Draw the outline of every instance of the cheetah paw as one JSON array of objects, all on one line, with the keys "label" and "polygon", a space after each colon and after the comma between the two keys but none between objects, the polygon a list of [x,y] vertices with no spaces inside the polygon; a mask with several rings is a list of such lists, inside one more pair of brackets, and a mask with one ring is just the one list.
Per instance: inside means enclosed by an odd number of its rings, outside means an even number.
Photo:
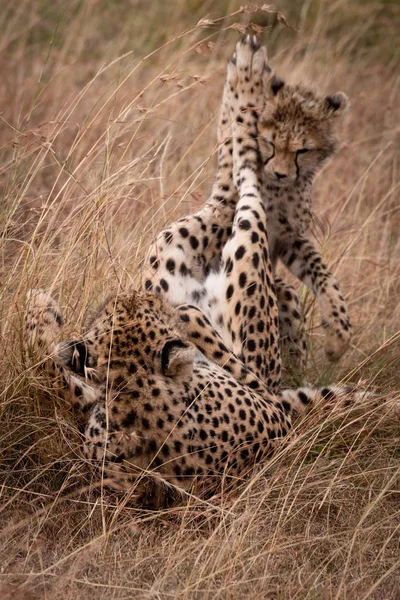
[{"label": "cheetah paw", "polygon": [[[241,96],[249,95],[254,99],[255,92],[253,85],[258,85],[261,89],[261,80],[266,66],[267,54],[266,48],[260,44],[255,35],[246,35],[237,43],[235,51],[229,61],[228,66],[228,81],[232,89],[237,88]],[[242,101],[246,99],[243,96]]]},{"label": "cheetah paw", "polygon": [[349,345],[350,341],[350,332],[337,333],[332,327],[327,327],[326,329],[324,346],[326,355],[329,360],[334,361],[338,360],[346,351]]},{"label": "cheetah paw", "polygon": [[49,349],[56,338],[59,334],[62,326],[62,317],[61,310],[58,304],[49,293],[41,289],[32,289],[27,292],[26,299],[27,308],[25,319],[24,346],[26,350],[35,346]]}]

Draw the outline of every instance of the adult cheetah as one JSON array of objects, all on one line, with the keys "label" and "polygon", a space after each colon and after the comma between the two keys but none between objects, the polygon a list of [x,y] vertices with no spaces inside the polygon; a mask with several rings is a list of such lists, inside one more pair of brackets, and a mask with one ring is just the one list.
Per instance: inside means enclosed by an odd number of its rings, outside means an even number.
[{"label": "adult cheetah", "polygon": [[[263,459],[273,450],[276,440],[287,435],[295,417],[323,398],[333,401],[343,394],[355,400],[361,393],[338,388],[279,390],[278,313],[267,234],[267,218],[259,176],[259,152],[256,132],[257,118],[251,106],[265,83],[265,50],[248,37],[237,44],[236,59],[228,65],[228,93],[241,122],[233,121],[232,162],[239,194],[229,239],[223,246],[219,274],[212,275],[221,293],[217,313],[223,311],[222,338],[214,325],[199,308],[187,304],[175,307],[156,291],[141,291],[112,297],[106,302],[80,339],[56,343],[62,328],[62,316],[56,302],[44,291],[32,291],[29,296],[25,341],[26,345],[51,354],[61,374],[66,396],[85,423],[85,456],[96,464],[107,485],[126,491],[137,504],[158,508],[175,501],[191,491],[197,493],[215,491],[224,476],[227,482],[234,481],[255,463]],[[187,256],[184,264],[188,270],[196,267]],[[215,246],[220,238],[215,231],[210,243]],[[241,359],[234,353],[239,339]]]}]

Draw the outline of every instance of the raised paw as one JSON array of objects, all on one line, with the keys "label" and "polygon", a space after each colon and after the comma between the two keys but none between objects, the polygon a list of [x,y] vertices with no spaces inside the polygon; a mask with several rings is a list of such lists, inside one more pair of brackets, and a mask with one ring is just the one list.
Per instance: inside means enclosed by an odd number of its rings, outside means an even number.
[{"label": "raised paw", "polygon": [[266,49],[259,44],[255,36],[246,36],[237,44],[235,52],[228,64],[227,92],[227,101],[230,107],[233,141],[233,177],[238,187],[243,178],[239,176],[240,170],[246,168],[256,173],[258,165],[258,132],[257,128],[258,114],[263,108],[263,75],[266,65]]},{"label": "raised paw", "polygon": [[260,44],[255,36],[246,35],[236,44],[236,49],[231,58],[228,65],[228,82],[232,93],[234,93],[234,99],[237,109],[244,109],[248,107],[256,107],[260,105],[262,100],[262,79],[266,68],[267,52],[265,47]]},{"label": "raised paw", "polygon": [[27,307],[25,318],[24,346],[27,351],[36,347],[47,351],[51,351],[55,341],[59,336],[62,325],[62,315],[60,307],[50,294],[40,289],[33,289],[28,291],[26,299]]}]

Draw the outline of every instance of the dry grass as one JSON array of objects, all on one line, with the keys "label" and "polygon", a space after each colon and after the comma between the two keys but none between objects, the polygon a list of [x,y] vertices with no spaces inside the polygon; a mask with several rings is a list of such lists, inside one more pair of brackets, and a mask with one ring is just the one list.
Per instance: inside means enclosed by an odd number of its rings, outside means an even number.
[{"label": "dry grass", "polygon": [[[399,55],[397,39],[400,15],[397,3],[367,2],[284,1],[278,6],[300,30],[286,29],[271,13],[241,14],[198,28],[197,21],[216,9],[212,0],[170,2],[48,2],[3,2],[0,15],[2,84],[0,88],[1,282],[1,472],[0,594],[2,598],[228,599],[265,598],[398,598],[400,586],[399,419],[384,406],[386,397],[400,394],[400,206]],[[100,302],[106,291],[139,282],[140,264],[147,242],[165,223],[200,205],[206,198],[214,173],[216,119],[227,57],[238,34],[228,26],[249,21],[270,26],[263,35],[269,46],[272,64],[287,78],[311,81],[322,90],[347,92],[353,101],[346,142],[335,159],[316,179],[314,234],[339,278],[350,305],[355,331],[352,347],[339,364],[328,366],[321,350],[317,310],[303,289],[310,331],[309,382],[361,379],[383,391],[382,409],[363,416],[339,410],[330,415],[312,414],[298,428],[298,436],[260,472],[245,480],[234,494],[222,494],[207,505],[194,498],[184,507],[161,513],[141,513],[96,486],[79,453],[79,433],[43,374],[26,366],[20,345],[25,290],[39,286],[52,290],[61,302],[70,331],[79,329],[86,313]],[[240,2],[219,2],[219,16],[236,11]]]}]

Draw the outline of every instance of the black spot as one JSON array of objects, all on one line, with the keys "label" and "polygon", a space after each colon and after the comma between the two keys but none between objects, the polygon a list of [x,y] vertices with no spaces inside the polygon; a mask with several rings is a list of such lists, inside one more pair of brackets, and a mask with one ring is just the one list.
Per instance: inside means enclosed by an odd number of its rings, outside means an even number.
[{"label": "black spot", "polygon": [[150,259],[150,265],[156,270],[158,269],[159,263],[156,256],[151,256]]},{"label": "black spot", "polygon": [[154,439],[150,439],[148,443],[148,447],[151,452],[156,452],[157,450],[157,444],[155,440]]},{"label": "black spot", "polygon": [[233,267],[233,262],[231,258],[228,258],[226,263],[225,266],[225,270],[228,275],[230,275],[232,271]]},{"label": "black spot", "polygon": [[255,269],[258,269],[259,265],[259,255],[258,253],[254,253],[252,259],[253,265]]},{"label": "black spot", "polygon": [[298,397],[301,402],[305,405],[309,404],[310,400],[308,396],[304,392],[300,391],[298,393]]},{"label": "black spot", "polygon": [[323,398],[327,400],[331,400],[335,398],[335,394],[333,390],[326,387],[321,390],[321,394]]},{"label": "black spot", "polygon": [[122,422],[122,425],[125,427],[129,427],[133,425],[136,421],[137,417],[137,414],[135,410],[131,410],[125,417]]},{"label": "black spot", "polygon": [[168,259],[166,263],[166,267],[167,269],[170,273],[174,273],[175,267],[175,261],[172,259]]},{"label": "black spot", "polygon": [[168,291],[169,287],[169,286],[166,280],[162,278],[160,281],[160,285],[161,287],[165,292]]},{"label": "black spot", "polygon": [[239,228],[244,230],[248,230],[251,228],[251,224],[249,220],[244,219],[240,219],[242,220],[239,220],[239,225],[238,223]]},{"label": "black spot", "polygon": [[251,297],[255,293],[257,286],[256,282],[251,282],[248,287],[246,291],[247,292],[247,296]]},{"label": "black spot", "polygon": [[245,272],[242,272],[239,277],[239,285],[242,289],[246,286],[247,280],[247,276]]},{"label": "black spot", "polygon": [[227,300],[230,300],[233,294],[234,290],[232,283],[231,285],[229,285],[226,292],[226,296]]},{"label": "black spot", "polygon": [[198,239],[194,236],[192,234],[189,239],[190,245],[193,249],[197,249],[199,245],[199,243]]},{"label": "black spot", "polygon": [[238,261],[239,260],[245,255],[246,250],[245,246],[242,245],[238,247],[235,253],[235,257]]},{"label": "black spot", "polygon": [[254,352],[256,349],[256,344],[254,340],[253,339],[249,339],[247,342],[247,347],[250,352]]}]

